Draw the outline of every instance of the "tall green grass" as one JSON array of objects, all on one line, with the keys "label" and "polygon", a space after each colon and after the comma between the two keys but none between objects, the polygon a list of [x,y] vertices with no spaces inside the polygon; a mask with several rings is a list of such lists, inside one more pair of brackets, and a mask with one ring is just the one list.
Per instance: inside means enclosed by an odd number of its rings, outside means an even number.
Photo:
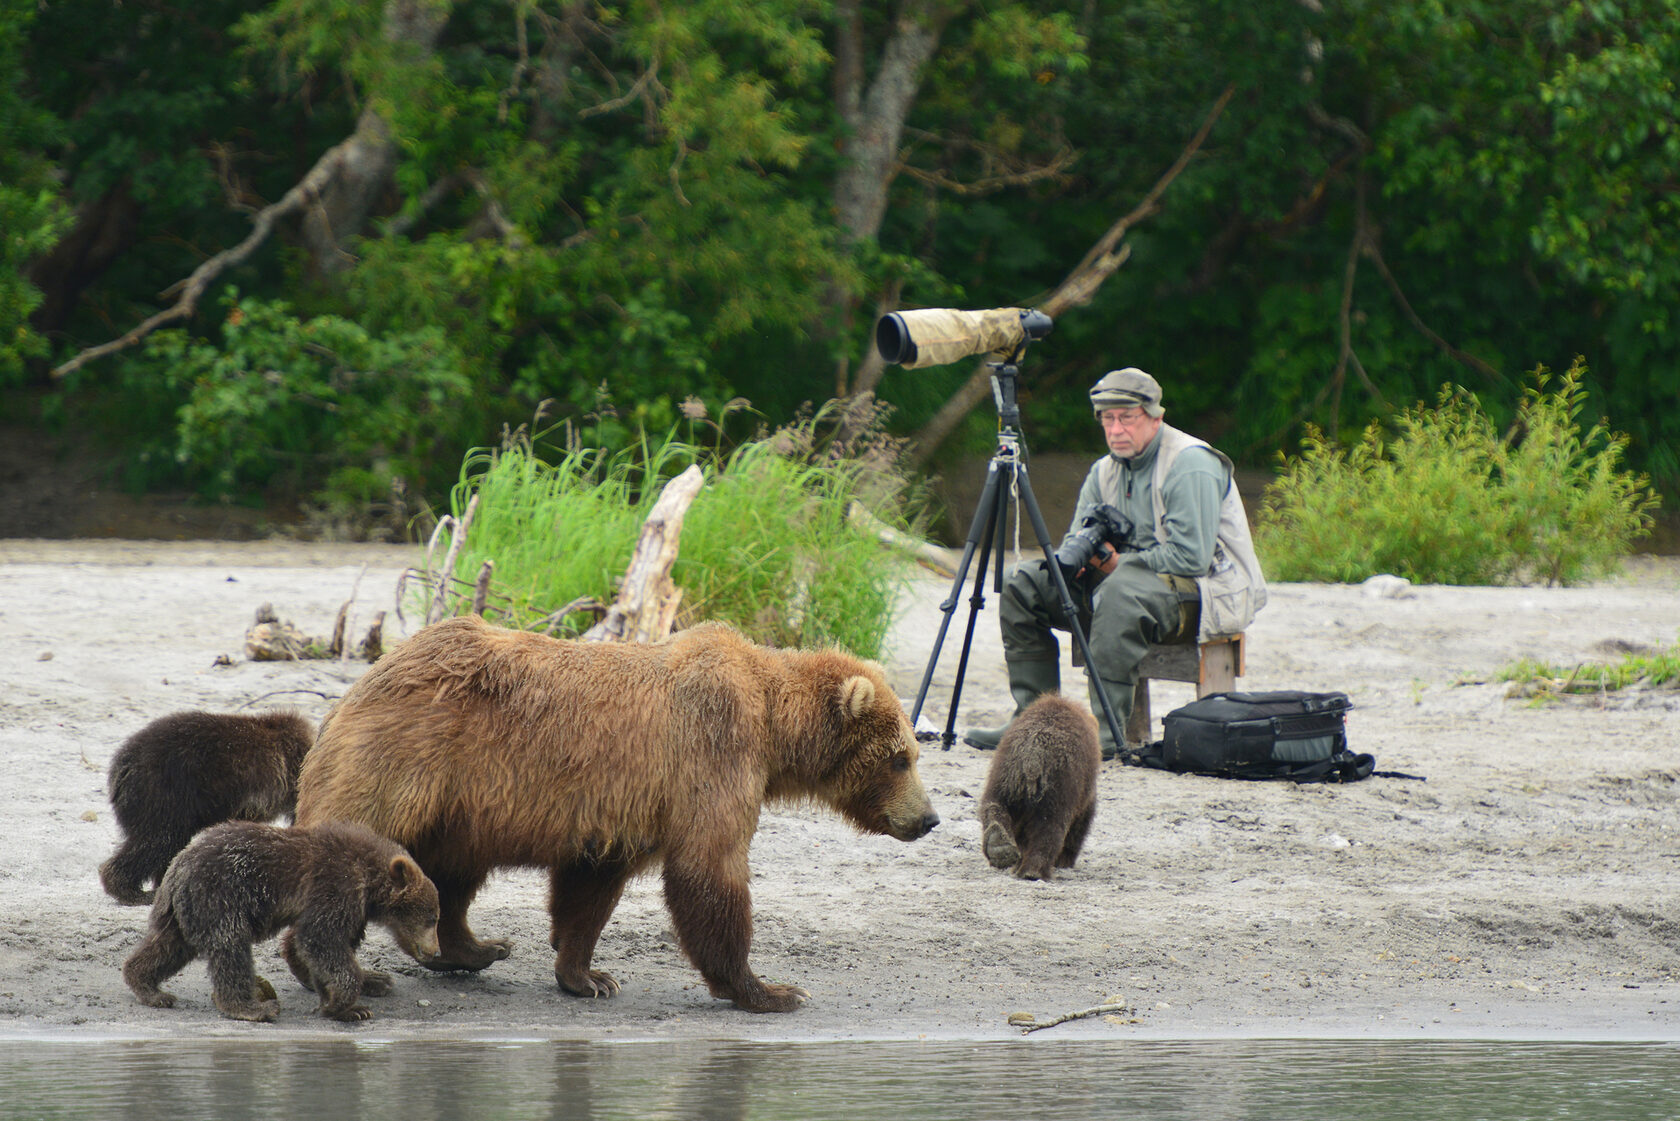
[{"label": "tall green grass", "polygon": [[1650,530],[1657,501],[1646,477],[1619,469],[1628,438],[1598,422],[1583,432],[1579,423],[1586,399],[1583,364],[1576,362],[1551,392],[1545,368],[1535,371],[1535,384],[1525,390],[1509,433],[1502,436],[1476,398],[1461,389],[1443,388],[1435,408],[1416,406],[1397,417],[1392,437],[1373,423],[1357,443],[1344,449],[1310,429],[1297,457],[1284,457],[1281,474],[1266,490],[1256,527],[1256,545],[1270,578],[1288,581],[1357,582],[1380,573],[1393,573],[1420,583],[1474,585],[1537,581],[1565,585],[1613,571],[1637,539]]},{"label": "tall green grass", "polygon": [[[508,626],[529,627],[583,596],[611,604],[647,514],[669,480],[697,462],[706,474],[705,485],[686,513],[672,579],[683,593],[677,626],[713,619],[731,624],[760,642],[781,646],[837,645],[871,659],[880,653],[909,563],[847,519],[848,509],[860,500],[880,521],[908,531],[919,503],[914,493],[878,454],[880,440],[829,437],[832,418],[820,415],[741,446],[728,455],[670,438],[612,453],[576,448],[545,461],[528,438],[516,435],[497,449],[478,449],[466,456],[451,504],[459,519],[475,494],[479,500],[455,569],[462,582],[449,601],[454,614],[469,609],[472,578],[486,559],[494,562],[493,592],[486,615]],[[561,635],[580,634],[594,622],[586,612],[573,612],[555,630]]]}]

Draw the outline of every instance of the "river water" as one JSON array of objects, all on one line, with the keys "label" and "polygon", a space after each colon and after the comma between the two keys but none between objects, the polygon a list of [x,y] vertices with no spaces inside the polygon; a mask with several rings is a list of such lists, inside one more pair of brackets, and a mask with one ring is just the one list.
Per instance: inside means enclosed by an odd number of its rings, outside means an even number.
[{"label": "river water", "polygon": [[744,1042],[602,1043],[567,1041],[200,1040],[178,1042],[0,1042],[0,1118],[259,1121],[433,1121],[521,1119],[881,1119],[885,1121],[1127,1118],[1266,1121],[1508,1121],[1579,1118],[1595,1121],[1669,1121],[1680,1116],[1680,1043],[1277,1040],[933,1042]]}]

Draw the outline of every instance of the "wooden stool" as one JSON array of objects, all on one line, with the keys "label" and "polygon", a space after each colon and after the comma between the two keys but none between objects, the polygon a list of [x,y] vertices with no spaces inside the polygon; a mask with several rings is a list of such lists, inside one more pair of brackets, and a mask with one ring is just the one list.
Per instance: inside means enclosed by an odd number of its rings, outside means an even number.
[{"label": "wooden stool", "polygon": [[1134,744],[1150,742],[1151,720],[1148,684],[1150,679],[1196,683],[1198,698],[1235,689],[1235,679],[1245,673],[1245,633],[1238,634],[1214,637],[1207,642],[1151,646],[1140,663],[1137,673],[1132,711],[1125,729],[1127,741]]}]

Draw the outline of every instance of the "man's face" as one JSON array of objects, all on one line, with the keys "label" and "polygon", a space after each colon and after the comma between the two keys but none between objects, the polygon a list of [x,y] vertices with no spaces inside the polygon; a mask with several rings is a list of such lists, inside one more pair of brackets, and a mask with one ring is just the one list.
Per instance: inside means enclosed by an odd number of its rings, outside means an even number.
[{"label": "man's face", "polygon": [[1163,418],[1148,416],[1141,407],[1126,408],[1109,408],[1098,414],[1107,446],[1111,453],[1121,458],[1131,458],[1148,445],[1158,431]]}]

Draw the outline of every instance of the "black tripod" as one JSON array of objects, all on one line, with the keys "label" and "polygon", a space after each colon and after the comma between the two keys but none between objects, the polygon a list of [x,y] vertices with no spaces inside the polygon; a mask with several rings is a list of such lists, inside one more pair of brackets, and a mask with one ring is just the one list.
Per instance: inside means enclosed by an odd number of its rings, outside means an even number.
[{"label": "black tripod", "polygon": [[[999,441],[971,524],[949,597],[940,606],[943,617],[911,715],[912,726],[917,725],[962,586],[977,548],[980,552],[980,564],[976,573],[966,630],[952,691],[951,703],[941,741],[943,750],[949,750],[955,741],[955,724],[977,616],[984,606],[987,566],[994,565],[994,592],[1002,594],[1004,577],[1004,548],[1009,496],[1016,491],[1028,515],[1058,593],[1061,608],[1089,675],[1095,673],[1088,643],[1060,565],[1056,560],[1046,526],[1030,485],[1019,430],[1020,416],[1016,398],[1018,375],[1017,362],[1030,339],[1026,339],[1005,362],[991,365],[993,393],[999,416]],[[1116,744],[1125,744],[1122,727],[1104,688],[1095,689]]]}]

